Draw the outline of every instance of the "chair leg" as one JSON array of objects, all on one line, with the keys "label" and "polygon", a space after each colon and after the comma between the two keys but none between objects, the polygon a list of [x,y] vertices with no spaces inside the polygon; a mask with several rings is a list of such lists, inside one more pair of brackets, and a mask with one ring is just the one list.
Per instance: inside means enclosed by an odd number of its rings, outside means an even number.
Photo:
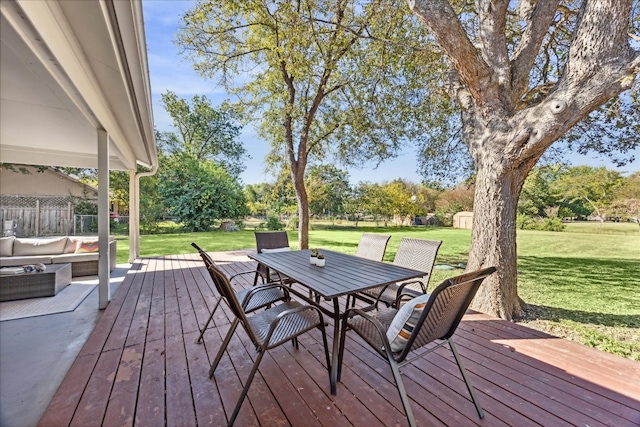
[{"label": "chair leg", "polygon": [[347,324],[348,326],[346,314],[343,319],[340,331],[339,348],[337,362],[338,366],[337,367],[337,381],[340,381],[341,375],[341,371],[343,359],[344,351],[346,336]]},{"label": "chair leg", "polygon": [[200,332],[199,336],[196,342],[197,343],[202,343],[203,341],[203,336],[207,328],[213,317],[213,316],[219,305],[222,300],[221,296],[217,301],[212,310],[208,319],[203,328]]},{"label": "chair leg", "polygon": [[411,427],[416,427],[417,425],[413,414],[410,406],[410,402],[408,397],[406,393],[398,366],[396,362],[391,355],[388,355],[388,361],[390,365],[396,384],[402,403],[406,416],[408,422]]},{"label": "chair leg", "polygon": [[233,413],[230,419],[229,418],[228,426],[231,427],[234,423],[240,410],[244,400],[248,392],[250,386],[257,371],[262,358],[263,358],[265,352],[264,345],[260,350],[255,362],[249,375],[247,379],[241,395],[236,405]]},{"label": "chair leg", "polygon": [[457,349],[452,339],[448,338],[447,340],[451,349],[460,371],[477,411],[480,418],[484,418],[484,413],[479,401],[476,396],[474,389],[467,374],[466,370],[463,365],[460,357],[457,351]]},{"label": "chair leg", "polygon": [[239,322],[237,318],[232,322],[229,328],[228,332],[224,340],[219,349],[215,359],[211,366],[209,373],[209,378],[212,378],[217,367],[227,347],[234,332],[237,327]]},{"label": "chair leg", "polygon": [[326,360],[329,377],[330,383],[331,381],[331,364],[329,352],[328,348],[326,332],[324,326],[324,322],[323,325],[318,327],[322,333],[323,343]]}]

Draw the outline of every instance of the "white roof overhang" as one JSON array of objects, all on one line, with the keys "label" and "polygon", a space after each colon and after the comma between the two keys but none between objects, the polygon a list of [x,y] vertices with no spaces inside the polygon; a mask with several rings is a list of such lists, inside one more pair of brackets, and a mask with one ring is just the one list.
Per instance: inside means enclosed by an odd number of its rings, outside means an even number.
[{"label": "white roof overhang", "polygon": [[136,165],[157,166],[157,152],[154,133],[150,88],[141,2],[103,0],[93,1],[75,0],[62,2],[22,0],[3,0],[0,4],[1,17],[0,76],[0,162],[90,168],[98,168],[98,129],[106,131],[109,137],[110,169],[136,170]]}]

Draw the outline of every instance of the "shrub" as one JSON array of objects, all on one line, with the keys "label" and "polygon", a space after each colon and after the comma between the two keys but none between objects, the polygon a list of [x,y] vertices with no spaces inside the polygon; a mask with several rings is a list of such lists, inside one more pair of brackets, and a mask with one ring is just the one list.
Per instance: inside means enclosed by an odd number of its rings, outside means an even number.
[{"label": "shrub", "polygon": [[287,229],[292,230],[297,230],[299,220],[297,215],[291,215],[288,220],[287,225]]},{"label": "shrub", "polygon": [[564,231],[565,226],[559,218],[546,218],[538,223],[538,228],[536,228],[540,230],[551,231],[558,231],[556,232]]},{"label": "shrub", "polygon": [[516,221],[516,225],[518,229],[527,230],[559,231],[563,231],[565,228],[565,226],[560,218],[551,218],[535,219],[528,216],[524,214],[518,214]]},{"label": "shrub", "polygon": [[453,214],[443,211],[438,211],[431,219],[433,225],[437,226],[446,227],[453,227]]},{"label": "shrub", "polygon": [[517,215],[516,222],[517,229],[527,230],[531,230],[536,229],[536,220],[527,215],[522,213],[521,213]]},{"label": "shrub", "polygon": [[268,221],[267,219],[266,227],[268,230],[272,230],[276,231],[283,230],[286,226],[281,222],[277,216],[269,216]]}]

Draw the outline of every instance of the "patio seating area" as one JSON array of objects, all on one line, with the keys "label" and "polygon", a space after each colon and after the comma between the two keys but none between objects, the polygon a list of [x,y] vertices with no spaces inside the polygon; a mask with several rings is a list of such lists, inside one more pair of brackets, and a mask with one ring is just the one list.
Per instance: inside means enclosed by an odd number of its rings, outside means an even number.
[{"label": "patio seating area", "polygon": [[[258,352],[244,332],[239,329],[233,336],[212,380],[207,373],[233,318],[228,306],[219,307],[205,333],[204,344],[196,344],[200,329],[204,327],[218,295],[199,255],[187,254],[137,260],[125,278],[61,384],[40,421],[41,426],[85,425],[198,426],[227,424]],[[639,363],[482,314],[468,311],[453,337],[486,416],[480,420],[450,350],[442,347],[401,368],[405,387],[418,425],[551,426],[576,425],[638,426],[640,422],[640,367]],[[315,330],[299,336],[299,350],[287,343],[266,352],[237,419],[235,425],[352,426],[383,426],[408,424],[389,366],[356,334],[349,335],[337,395],[331,396],[321,333]],[[242,251],[209,254],[227,276],[257,267]],[[236,281],[247,288],[253,284],[252,275]],[[329,322],[326,335],[333,336],[333,324]]]}]

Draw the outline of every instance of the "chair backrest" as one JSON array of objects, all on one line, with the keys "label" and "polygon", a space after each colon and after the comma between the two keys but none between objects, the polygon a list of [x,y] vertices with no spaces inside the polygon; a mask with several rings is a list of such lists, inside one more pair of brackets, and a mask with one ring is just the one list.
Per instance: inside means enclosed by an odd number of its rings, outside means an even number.
[{"label": "chair backrest", "polygon": [[226,276],[214,263],[206,267],[216,287],[219,291],[222,297],[227,303],[233,314],[242,325],[252,341],[256,346],[259,345],[259,341],[252,329],[249,326],[248,320],[240,302],[237,297],[229,281]]},{"label": "chair backrest", "polygon": [[[268,231],[266,232],[255,232],[256,245],[257,253],[262,253],[262,249],[275,249],[289,247],[288,235],[287,235],[286,231]],[[268,271],[267,267],[262,264],[258,263],[257,271],[263,274],[267,274]]]},{"label": "chair backrest", "polygon": [[207,269],[209,265],[215,265],[215,263],[205,250],[201,248],[196,244],[192,242],[191,245],[198,250],[199,253],[204,262]]},{"label": "chair backrest", "polygon": [[489,267],[447,279],[443,282],[431,293],[423,312],[408,340],[405,348],[399,358],[401,360],[412,350],[423,346],[437,339],[448,339],[453,335],[476,293],[484,279],[496,271],[496,267]]},{"label": "chair backrest", "polygon": [[[211,266],[215,266],[215,262],[213,260],[204,249],[200,248],[197,244],[192,242],[191,245],[198,250],[199,254],[201,257],[207,269]],[[222,295],[222,291],[219,286],[217,281],[214,280],[214,285],[219,294]]]},{"label": "chair backrest", "polygon": [[355,255],[359,257],[365,258],[377,261],[382,261],[385,253],[388,242],[391,236],[382,234],[372,233],[364,233],[359,242]]},{"label": "chair backrest", "polygon": [[274,249],[278,248],[289,247],[288,235],[287,235],[286,231],[269,231],[267,232],[255,232],[256,244],[256,248],[258,253],[262,253],[262,249]]},{"label": "chair backrest", "polygon": [[425,272],[430,276],[435,262],[438,251],[443,241],[439,241],[411,238],[403,237],[399,245],[392,264]]}]

